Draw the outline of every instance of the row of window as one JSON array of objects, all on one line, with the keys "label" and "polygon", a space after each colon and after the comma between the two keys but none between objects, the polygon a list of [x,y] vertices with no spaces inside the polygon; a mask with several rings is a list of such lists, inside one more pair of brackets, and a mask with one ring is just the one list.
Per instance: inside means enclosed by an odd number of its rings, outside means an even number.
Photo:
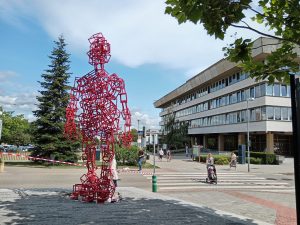
[{"label": "row of window", "polygon": [[237,73],[213,83],[213,84],[210,85],[203,88],[199,89],[194,92],[184,96],[180,98],[175,100],[172,104],[173,106],[177,106],[193,100],[195,99],[216,91],[231,85],[240,81],[248,78],[249,77],[249,73],[241,72],[237,72]]},{"label": "row of window", "polygon": [[270,85],[266,83],[262,83],[255,86],[225,95],[219,97],[187,108],[180,110],[175,113],[175,117],[187,116],[188,115],[205,111],[240,102],[245,101],[250,98],[258,98],[264,96],[286,97],[290,97],[290,86],[283,84],[278,84]]},{"label": "row of window", "polygon": [[[247,110],[242,110],[240,111],[239,111],[223,114],[196,119],[189,122],[189,128],[203,127],[208,126],[222,125],[229,124],[233,124],[247,122]],[[250,114],[250,121],[276,120],[287,121],[291,121],[292,119],[291,107],[280,107],[268,106],[264,106],[262,107],[250,108],[248,113]]]}]

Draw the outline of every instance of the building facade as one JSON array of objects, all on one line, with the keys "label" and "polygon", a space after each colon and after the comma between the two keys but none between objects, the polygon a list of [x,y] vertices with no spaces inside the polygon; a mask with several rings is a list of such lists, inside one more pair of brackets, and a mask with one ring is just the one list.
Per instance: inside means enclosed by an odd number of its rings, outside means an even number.
[{"label": "building facade", "polygon": [[[198,144],[202,145],[206,148],[222,151],[228,151],[237,150],[239,145],[247,143],[247,132],[249,132],[251,146],[251,150],[261,152],[273,152],[277,154],[289,155],[293,155],[292,136],[292,122],[290,92],[290,86],[282,83],[268,84],[266,80],[257,82],[244,72],[236,64],[224,59],[222,59],[197,75],[187,81],[182,85],[161,98],[154,103],[154,107],[163,109],[160,113],[161,120],[160,125],[162,131],[167,132],[165,125],[170,115],[175,116],[175,120],[179,122],[187,122],[189,125],[188,133],[191,138],[191,144]],[[266,38],[260,38],[254,41],[253,49],[255,49],[252,54],[255,60],[263,61],[267,56],[279,46],[277,40]],[[299,53],[300,49],[295,49]]]}]

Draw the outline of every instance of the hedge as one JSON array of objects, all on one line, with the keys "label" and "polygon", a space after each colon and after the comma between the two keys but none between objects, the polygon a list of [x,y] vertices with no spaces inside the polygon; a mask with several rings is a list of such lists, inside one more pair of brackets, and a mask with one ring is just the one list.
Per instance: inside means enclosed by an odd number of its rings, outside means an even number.
[{"label": "hedge", "polygon": [[[274,153],[260,152],[254,152],[250,151],[250,159],[251,157],[253,158],[257,158],[261,159],[261,164],[270,164],[274,165],[277,164],[276,155]],[[236,155],[238,155],[238,151],[234,151]],[[246,159],[247,157],[247,150],[246,152]],[[251,158],[250,161],[251,163]]]}]

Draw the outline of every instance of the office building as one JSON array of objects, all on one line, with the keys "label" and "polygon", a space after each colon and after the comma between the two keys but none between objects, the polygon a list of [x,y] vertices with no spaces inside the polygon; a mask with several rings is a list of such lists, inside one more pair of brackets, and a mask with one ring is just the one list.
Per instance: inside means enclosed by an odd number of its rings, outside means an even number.
[{"label": "office building", "polygon": [[[290,85],[277,82],[273,84],[269,84],[264,80],[257,82],[246,73],[235,63],[222,59],[216,63],[185,82],[184,84],[154,102],[154,107],[163,109],[160,113],[161,120],[160,125],[163,132],[167,132],[165,125],[170,115],[175,115],[175,120],[181,123],[186,121],[189,125],[188,133],[191,138],[191,144],[195,144],[202,145],[206,148],[222,151],[228,151],[237,150],[239,145],[247,144],[247,132],[249,130],[251,146],[251,150],[261,152],[273,152],[277,154],[290,155],[293,153],[292,139],[292,122],[290,92]],[[270,38],[260,38],[254,41],[252,57],[256,60],[263,61],[274,49],[278,48],[278,41]],[[249,113],[249,124],[248,121],[248,111]],[[299,47],[295,51],[299,52]]]}]

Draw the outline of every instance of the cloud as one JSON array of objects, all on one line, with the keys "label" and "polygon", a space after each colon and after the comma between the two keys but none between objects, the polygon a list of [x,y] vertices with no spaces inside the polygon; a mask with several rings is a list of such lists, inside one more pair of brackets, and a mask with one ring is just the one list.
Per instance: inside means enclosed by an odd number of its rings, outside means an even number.
[{"label": "cloud", "polygon": [[33,121],[35,118],[33,115],[32,111],[36,110],[37,108],[35,104],[37,103],[36,98],[37,93],[16,93],[16,94],[9,96],[0,96],[0,106],[2,106],[4,111],[13,111],[16,115],[23,114],[29,121]]},{"label": "cloud", "polygon": [[[159,117],[150,116],[149,114],[142,112],[138,109],[131,109],[131,116],[132,128],[138,129],[138,126],[140,131],[144,125],[146,128],[147,129],[159,129],[159,126],[158,126],[160,119]],[[139,124],[138,122],[139,119]]]},{"label": "cloud", "polygon": [[17,76],[16,72],[12,71],[0,71],[0,81],[6,81],[11,78]]},{"label": "cloud", "polygon": [[43,28],[54,40],[61,34],[65,36],[70,48],[81,54],[87,52],[88,48],[88,43],[87,39],[93,34],[101,31],[111,44],[111,49],[112,59],[128,67],[137,67],[146,64],[157,64],[167,68],[176,69],[184,69],[189,70],[209,65],[224,55],[221,51],[224,44],[222,41],[216,40],[206,34],[206,32],[201,25],[196,25],[189,23],[178,25],[178,21],[169,15],[164,14],[165,5],[164,0],[157,1],[149,0],[142,0],[103,1],[95,0],[86,1],[76,0],[67,0],[63,1],[57,0],[45,1],[33,0],[25,1],[21,4],[17,1],[11,1],[10,10],[10,18],[14,13],[16,18],[21,13],[33,18],[41,24]]}]

